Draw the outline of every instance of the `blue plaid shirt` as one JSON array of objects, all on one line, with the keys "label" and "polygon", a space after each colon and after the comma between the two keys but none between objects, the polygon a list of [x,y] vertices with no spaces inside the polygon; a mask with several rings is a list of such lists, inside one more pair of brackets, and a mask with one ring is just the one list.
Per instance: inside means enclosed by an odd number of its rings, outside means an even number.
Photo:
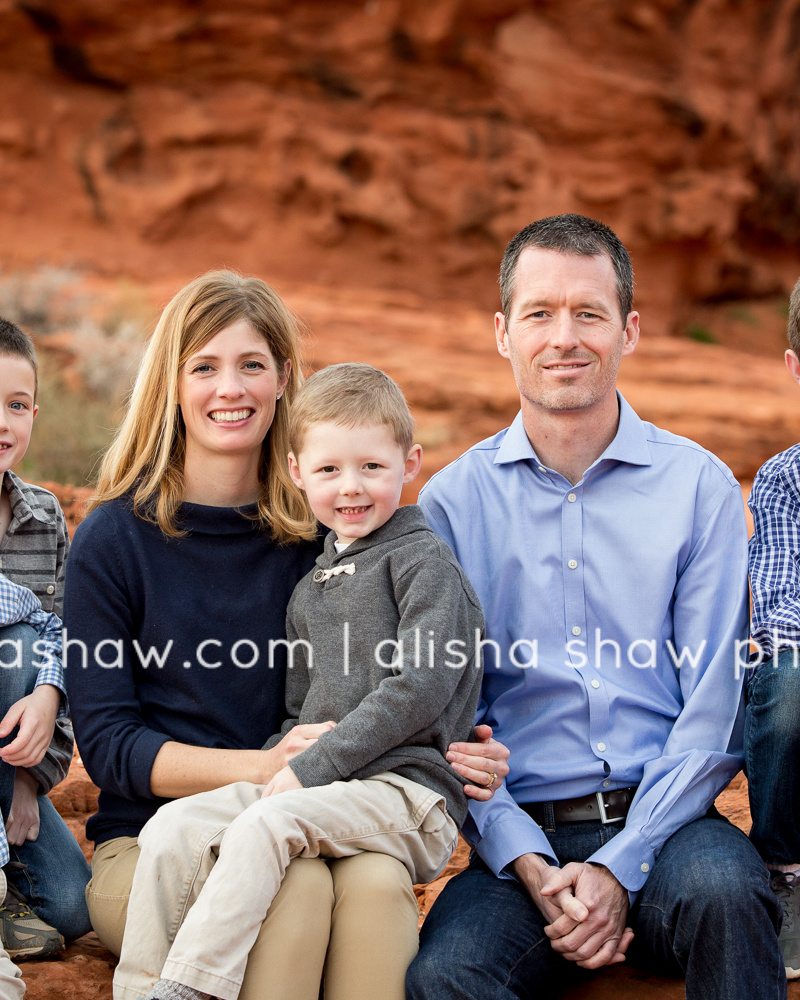
[{"label": "blue plaid shirt", "polygon": [[748,503],[753,514],[754,532],[750,542],[749,567],[753,606],[751,636],[760,646],[765,661],[775,655],[779,647],[800,643],[800,445],[796,445],[766,462],[756,476]]},{"label": "blue plaid shirt", "polygon": [[[51,684],[64,694],[58,716],[66,716],[66,695],[63,670],[61,661],[62,643],[62,623],[57,615],[43,611],[40,601],[31,590],[11,582],[8,578],[0,573],[0,628],[19,623],[31,625],[39,635],[38,658],[41,664],[35,686]],[[4,865],[10,860],[4,820],[0,815],[0,865]]]}]

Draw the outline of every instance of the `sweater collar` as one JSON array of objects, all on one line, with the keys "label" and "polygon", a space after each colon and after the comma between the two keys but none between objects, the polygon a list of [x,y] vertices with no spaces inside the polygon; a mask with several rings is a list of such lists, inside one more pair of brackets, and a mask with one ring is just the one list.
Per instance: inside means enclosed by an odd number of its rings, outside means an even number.
[{"label": "sweater collar", "polygon": [[413,504],[400,507],[385,524],[363,538],[356,539],[340,553],[335,551],[336,532],[330,531],[325,539],[324,551],[317,559],[318,565],[329,565],[337,561],[349,561],[352,556],[376,545],[392,541],[397,538],[405,536],[414,531],[430,530],[419,505]]},{"label": "sweater collar", "polygon": [[195,534],[224,535],[246,534],[259,530],[260,525],[257,516],[257,504],[249,504],[238,508],[209,506],[184,501],[177,510],[177,527]]}]

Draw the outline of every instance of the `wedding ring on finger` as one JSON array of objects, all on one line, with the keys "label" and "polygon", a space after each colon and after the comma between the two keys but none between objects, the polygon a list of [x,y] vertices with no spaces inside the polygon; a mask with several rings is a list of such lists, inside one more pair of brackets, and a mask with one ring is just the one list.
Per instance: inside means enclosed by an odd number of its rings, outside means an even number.
[{"label": "wedding ring on finger", "polygon": [[489,772],[489,777],[490,779],[486,787],[489,788],[495,783],[497,776],[496,772]]}]

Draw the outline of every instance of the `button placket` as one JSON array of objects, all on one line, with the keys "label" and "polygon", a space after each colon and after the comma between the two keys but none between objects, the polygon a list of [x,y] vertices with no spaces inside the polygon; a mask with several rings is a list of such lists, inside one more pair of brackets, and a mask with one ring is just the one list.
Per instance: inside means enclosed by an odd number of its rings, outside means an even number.
[{"label": "button placket", "polygon": [[[562,505],[562,551],[564,555],[564,583],[567,642],[575,642],[574,648],[581,651],[588,659],[587,665],[578,671],[581,675],[587,695],[589,710],[589,736],[591,751],[605,761],[608,757],[609,711],[608,692],[597,676],[596,666],[594,662],[592,640],[586,619],[585,566],[583,539],[583,490],[579,487],[570,490],[565,496]],[[581,663],[580,656],[575,655],[566,657],[574,662]]]},{"label": "button placket", "polygon": [[583,529],[581,504],[577,502],[577,494],[572,489],[566,496],[562,506],[562,551],[569,560],[565,559],[563,577],[565,608],[566,642],[578,640],[573,648],[574,652],[565,649],[566,656],[578,665],[581,661],[580,652],[585,653],[586,649],[579,641],[585,641],[585,601],[583,573],[577,570],[579,565],[576,556],[583,552],[582,535]]}]

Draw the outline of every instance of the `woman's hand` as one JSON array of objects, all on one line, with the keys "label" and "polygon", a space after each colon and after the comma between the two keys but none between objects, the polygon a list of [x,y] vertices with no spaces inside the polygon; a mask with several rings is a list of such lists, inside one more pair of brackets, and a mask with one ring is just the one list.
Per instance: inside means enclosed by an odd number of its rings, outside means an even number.
[{"label": "woman's hand", "polygon": [[492,728],[487,725],[477,725],[474,730],[479,743],[452,743],[448,749],[447,759],[458,773],[473,783],[465,785],[464,792],[468,797],[481,801],[489,801],[509,771],[508,763],[509,749],[501,743],[492,738]]},{"label": "woman's hand", "polygon": [[5,825],[8,844],[20,846],[26,840],[34,841],[38,838],[40,823],[38,801],[38,781],[23,768],[16,768],[15,780],[11,806]]},{"label": "woman's hand", "polygon": [[284,767],[289,761],[298,756],[314,744],[323,733],[333,730],[336,724],[333,720],[318,724],[306,724],[294,726],[273,749],[280,755],[281,762]]},{"label": "woman's hand", "polygon": [[280,770],[266,786],[261,794],[261,798],[265,798],[282,792],[304,788],[301,783],[294,773],[291,768],[287,765]]},{"label": "woman's hand", "polygon": [[33,692],[12,705],[0,723],[0,737],[8,736],[15,726],[19,727],[18,734],[12,742],[0,750],[0,758],[8,764],[18,767],[31,767],[40,763],[52,739],[56,719],[62,696],[59,689],[49,684],[43,684],[34,688]]}]

